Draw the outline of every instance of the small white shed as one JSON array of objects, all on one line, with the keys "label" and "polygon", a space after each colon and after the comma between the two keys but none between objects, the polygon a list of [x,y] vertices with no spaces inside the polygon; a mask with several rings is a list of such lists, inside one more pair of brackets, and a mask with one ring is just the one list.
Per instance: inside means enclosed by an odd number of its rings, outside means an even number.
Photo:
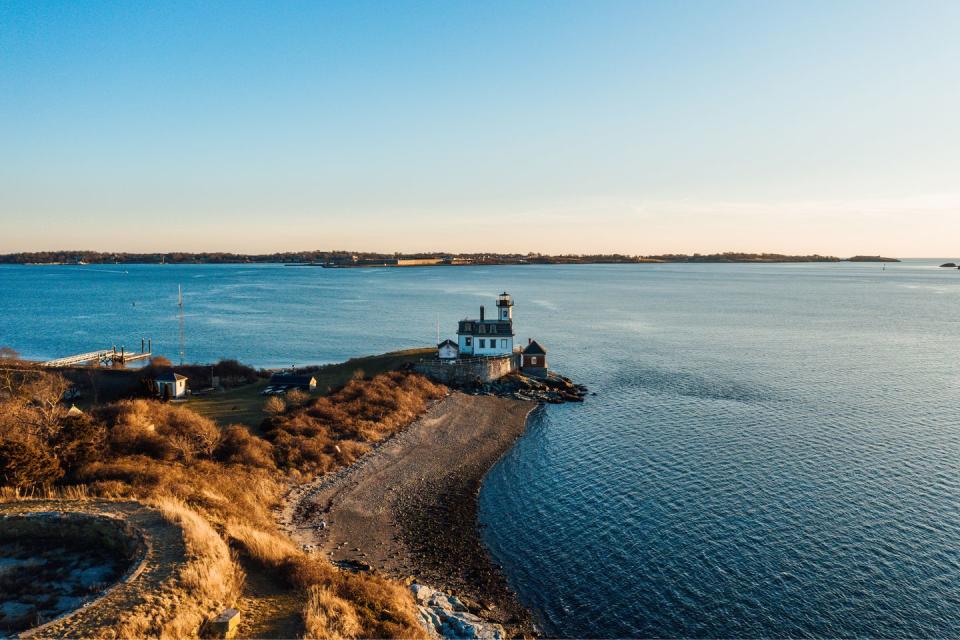
[{"label": "small white shed", "polygon": [[158,396],[164,399],[176,399],[185,397],[187,388],[187,377],[172,371],[168,371],[158,375],[155,380]]},{"label": "small white shed", "polygon": [[449,360],[457,359],[459,355],[459,349],[457,343],[449,339],[447,339],[438,344],[438,356],[440,359]]}]

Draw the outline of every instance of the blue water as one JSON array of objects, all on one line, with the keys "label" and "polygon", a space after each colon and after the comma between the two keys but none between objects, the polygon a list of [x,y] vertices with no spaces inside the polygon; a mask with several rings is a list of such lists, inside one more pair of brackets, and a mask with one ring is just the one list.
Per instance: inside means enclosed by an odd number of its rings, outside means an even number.
[{"label": "blue water", "polygon": [[489,475],[480,496],[486,540],[524,602],[534,608],[549,634],[570,636],[717,637],[959,637],[960,625],[960,274],[933,261],[909,261],[882,269],[874,264],[762,265],[643,265],[335,270],[257,266],[0,267],[0,341],[32,357],[54,357],[114,344],[139,345],[140,336],[152,336],[155,350],[175,359],[177,348],[176,284],[185,286],[187,360],[208,361],[231,356],[263,367],[328,361],[434,342],[438,314],[444,335],[504,288],[514,294],[517,338],[535,337],[547,347],[552,365],[598,393],[582,405],[549,406],[535,414],[528,432]]}]

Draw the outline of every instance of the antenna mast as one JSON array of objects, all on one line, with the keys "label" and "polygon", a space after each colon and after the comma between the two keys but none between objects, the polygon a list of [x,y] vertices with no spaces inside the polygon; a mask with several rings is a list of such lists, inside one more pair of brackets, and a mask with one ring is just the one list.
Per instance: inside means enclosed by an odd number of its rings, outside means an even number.
[{"label": "antenna mast", "polygon": [[184,362],[184,319],[183,304],[182,287],[178,284],[179,333],[179,347],[180,365],[183,366]]}]

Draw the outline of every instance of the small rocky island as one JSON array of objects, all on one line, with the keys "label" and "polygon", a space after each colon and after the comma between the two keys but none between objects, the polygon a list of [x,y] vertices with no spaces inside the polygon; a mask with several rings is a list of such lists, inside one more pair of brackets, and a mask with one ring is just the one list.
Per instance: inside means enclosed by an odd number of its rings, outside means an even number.
[{"label": "small rocky island", "polygon": [[960,268],[956,263],[952,262],[946,262],[948,263],[941,264],[940,267],[943,268]]},{"label": "small rocky island", "polygon": [[520,400],[549,403],[582,402],[587,392],[587,388],[549,370],[546,348],[530,337],[524,347],[514,346],[513,297],[505,291],[497,297],[495,314],[488,318],[483,305],[479,310],[479,318],[469,318],[459,321],[456,341],[447,339],[438,343],[435,357],[426,359],[415,365],[413,369],[435,381],[469,394],[480,395],[494,395]]}]

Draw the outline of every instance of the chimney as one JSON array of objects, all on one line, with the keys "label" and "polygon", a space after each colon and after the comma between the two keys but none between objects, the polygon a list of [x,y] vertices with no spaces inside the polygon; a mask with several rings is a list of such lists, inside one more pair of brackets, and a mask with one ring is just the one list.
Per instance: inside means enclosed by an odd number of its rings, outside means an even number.
[{"label": "chimney", "polygon": [[480,320],[481,322],[484,320],[485,314],[484,306],[482,305],[481,304],[480,311]]},{"label": "chimney", "polygon": [[532,339],[530,338],[528,338],[528,345],[532,343]]}]

